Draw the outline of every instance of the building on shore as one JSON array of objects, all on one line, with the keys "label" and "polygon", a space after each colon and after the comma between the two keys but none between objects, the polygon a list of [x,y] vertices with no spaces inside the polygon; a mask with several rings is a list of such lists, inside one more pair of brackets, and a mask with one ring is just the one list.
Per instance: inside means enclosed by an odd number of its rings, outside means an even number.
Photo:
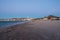
[{"label": "building on shore", "polygon": [[32,20],[60,20],[60,17],[55,16],[51,15],[49,15],[49,16],[41,18],[36,18]]},{"label": "building on shore", "polygon": [[60,20],[60,17],[55,16],[51,15],[47,16],[49,17],[39,18],[12,18],[4,19],[0,19],[0,21],[25,21],[36,20]]},{"label": "building on shore", "polygon": [[51,15],[50,15],[46,17],[45,17],[42,19],[39,20],[60,20],[60,17],[55,16]]},{"label": "building on shore", "polygon": [[33,19],[34,18],[11,18],[7,19],[0,19],[0,21],[29,21]]},{"label": "building on shore", "polygon": [[50,20],[59,20],[59,17],[51,15],[50,14],[47,18]]}]

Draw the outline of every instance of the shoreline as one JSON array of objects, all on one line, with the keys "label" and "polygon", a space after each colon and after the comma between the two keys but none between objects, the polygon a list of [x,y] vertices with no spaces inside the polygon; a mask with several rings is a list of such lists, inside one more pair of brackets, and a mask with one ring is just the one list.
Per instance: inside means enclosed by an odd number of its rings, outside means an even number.
[{"label": "shoreline", "polygon": [[15,25],[23,24],[27,22],[28,21],[22,22],[19,21],[19,22],[8,25],[10,24],[8,24],[4,26],[1,26],[0,29],[5,29]]},{"label": "shoreline", "polygon": [[60,31],[59,33],[60,29],[60,21],[29,21],[31,22],[27,22],[23,24],[20,24],[12,26],[9,28],[4,29],[1,31],[0,29],[1,40],[24,40],[22,39],[27,40],[31,40],[29,39],[38,40],[51,40],[49,39],[53,40],[57,40],[58,39],[59,40],[60,36]]}]

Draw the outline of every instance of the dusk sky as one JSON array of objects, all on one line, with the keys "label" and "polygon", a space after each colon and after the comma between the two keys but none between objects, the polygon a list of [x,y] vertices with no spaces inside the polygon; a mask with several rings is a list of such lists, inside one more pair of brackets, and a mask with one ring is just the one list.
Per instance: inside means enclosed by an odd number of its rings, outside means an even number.
[{"label": "dusk sky", "polygon": [[38,17],[42,17],[50,15],[53,15],[60,16],[60,0],[0,0],[0,18],[14,18],[27,17],[34,17],[32,18]]}]

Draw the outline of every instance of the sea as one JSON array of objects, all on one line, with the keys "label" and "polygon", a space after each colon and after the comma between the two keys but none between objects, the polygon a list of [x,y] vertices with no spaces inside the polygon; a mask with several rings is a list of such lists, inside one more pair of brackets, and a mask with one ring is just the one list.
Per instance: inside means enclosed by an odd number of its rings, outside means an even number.
[{"label": "sea", "polygon": [[21,24],[25,23],[25,21],[0,21],[0,29],[3,28],[9,27],[14,25]]}]

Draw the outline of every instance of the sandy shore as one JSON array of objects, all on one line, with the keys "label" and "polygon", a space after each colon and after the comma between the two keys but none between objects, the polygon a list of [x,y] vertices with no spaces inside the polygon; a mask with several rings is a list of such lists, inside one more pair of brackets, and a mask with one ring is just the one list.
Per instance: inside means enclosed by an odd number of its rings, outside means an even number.
[{"label": "sandy shore", "polygon": [[60,40],[60,21],[33,21],[29,22],[22,24],[15,25],[10,27],[11,28],[5,28],[7,29],[0,30],[0,40]]}]

